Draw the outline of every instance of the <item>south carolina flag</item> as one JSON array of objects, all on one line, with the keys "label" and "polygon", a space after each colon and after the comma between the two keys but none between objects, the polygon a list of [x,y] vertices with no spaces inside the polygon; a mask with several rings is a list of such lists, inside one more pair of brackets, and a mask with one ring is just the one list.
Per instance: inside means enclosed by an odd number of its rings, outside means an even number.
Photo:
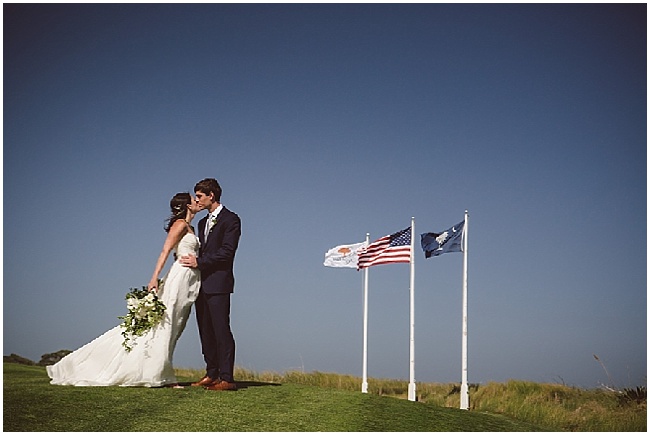
[{"label": "south carolina flag", "polygon": [[357,268],[359,250],[366,248],[367,244],[366,242],[356,243],[357,244],[341,245],[337,246],[327,251],[325,257],[324,266],[333,267],[340,267]]},{"label": "south carolina flag", "polygon": [[464,230],[464,226],[465,222],[464,221],[440,233],[433,233],[433,232],[421,234],[421,244],[422,248],[425,253],[425,258],[428,258],[450,252],[462,252],[462,245]]}]

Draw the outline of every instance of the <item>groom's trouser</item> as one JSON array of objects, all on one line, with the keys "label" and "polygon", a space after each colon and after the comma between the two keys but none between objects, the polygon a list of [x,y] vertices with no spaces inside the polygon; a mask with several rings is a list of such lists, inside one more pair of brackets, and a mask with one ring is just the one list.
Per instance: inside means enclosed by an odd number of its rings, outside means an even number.
[{"label": "groom's trouser", "polygon": [[206,364],[206,374],[213,379],[219,378],[228,382],[233,382],[235,351],[235,342],[230,327],[230,293],[214,294],[206,294],[200,290],[195,306],[202,350]]}]

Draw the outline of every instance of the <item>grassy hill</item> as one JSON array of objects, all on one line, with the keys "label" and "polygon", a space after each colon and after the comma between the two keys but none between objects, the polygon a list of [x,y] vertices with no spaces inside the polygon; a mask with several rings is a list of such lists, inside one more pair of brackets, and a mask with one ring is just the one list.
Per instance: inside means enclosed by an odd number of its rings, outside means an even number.
[{"label": "grassy hill", "polygon": [[96,388],[51,386],[43,367],[4,363],[3,398],[4,431],[257,431],[405,431],[526,431],[549,430],[547,428],[484,412],[471,412],[419,402],[411,402],[397,398],[287,382],[238,381],[241,390],[234,392],[213,392],[191,387],[182,389],[162,388],[157,389],[109,387]]}]

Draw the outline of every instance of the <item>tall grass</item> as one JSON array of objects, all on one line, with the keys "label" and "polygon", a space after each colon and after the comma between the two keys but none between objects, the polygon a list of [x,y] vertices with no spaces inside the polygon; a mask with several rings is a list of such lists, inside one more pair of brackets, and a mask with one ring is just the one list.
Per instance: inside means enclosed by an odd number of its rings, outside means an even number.
[{"label": "tall grass", "polygon": [[472,409],[501,413],[523,421],[534,423],[544,422],[546,425],[563,430],[580,431],[647,431],[647,405],[645,401],[641,403],[621,401],[618,393],[602,390],[586,390],[555,384],[544,384],[511,380],[504,384],[490,383],[479,388],[473,397]]},{"label": "tall grass", "polygon": [[[470,384],[470,410],[500,414],[522,421],[562,431],[647,431],[647,405],[645,397],[641,401],[625,400],[619,393],[600,389],[588,390],[557,384],[548,384],[514,380],[503,383],[489,383],[485,385]],[[235,374],[236,379],[261,382],[280,383],[290,383],[351,391],[360,391],[361,379],[353,376],[318,372],[306,373],[299,371],[290,371],[283,374],[272,372],[259,373],[238,367]],[[444,407],[458,408],[460,403],[460,384],[417,383],[418,401]],[[369,379],[369,394],[407,398],[408,382],[399,380],[381,379]],[[178,375],[192,379],[200,377],[203,373],[193,370],[177,370]]]}]

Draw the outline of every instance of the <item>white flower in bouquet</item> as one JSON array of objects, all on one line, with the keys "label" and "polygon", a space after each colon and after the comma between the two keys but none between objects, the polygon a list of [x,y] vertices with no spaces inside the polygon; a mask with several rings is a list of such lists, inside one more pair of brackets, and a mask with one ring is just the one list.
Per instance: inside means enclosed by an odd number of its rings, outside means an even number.
[{"label": "white flower in bouquet", "polygon": [[134,298],[129,298],[127,301],[127,309],[130,310],[128,311],[137,309],[138,305],[138,300]]},{"label": "white flower in bouquet", "polygon": [[147,311],[147,307],[143,305],[143,306],[138,307],[138,309],[135,314],[136,319],[140,320],[146,317],[147,317],[148,312]]}]

